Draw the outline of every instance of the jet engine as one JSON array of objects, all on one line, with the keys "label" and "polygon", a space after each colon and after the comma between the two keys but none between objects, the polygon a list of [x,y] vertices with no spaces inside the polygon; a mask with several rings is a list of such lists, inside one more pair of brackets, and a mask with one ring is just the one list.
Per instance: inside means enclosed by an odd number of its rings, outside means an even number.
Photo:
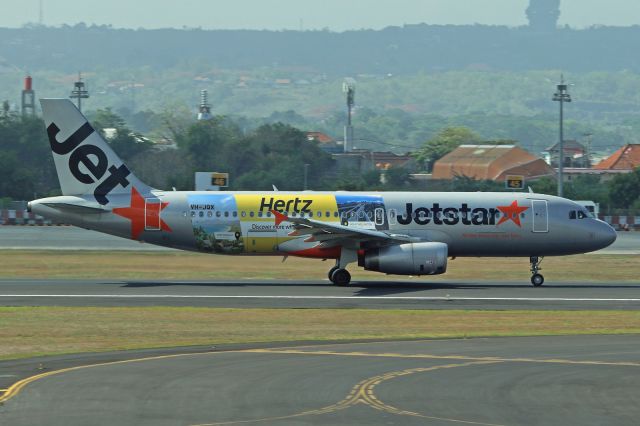
[{"label": "jet engine", "polygon": [[445,273],[447,268],[448,247],[445,243],[431,242],[423,243],[410,243],[367,250],[359,256],[358,264],[367,270],[400,275],[435,275]]}]

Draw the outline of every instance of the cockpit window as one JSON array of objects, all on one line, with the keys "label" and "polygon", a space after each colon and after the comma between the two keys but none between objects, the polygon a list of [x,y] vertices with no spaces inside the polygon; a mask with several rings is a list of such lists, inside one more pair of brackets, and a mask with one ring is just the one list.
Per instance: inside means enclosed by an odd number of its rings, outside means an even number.
[{"label": "cockpit window", "polygon": [[589,217],[589,215],[586,211],[580,210],[573,210],[569,212],[569,219],[584,219]]}]

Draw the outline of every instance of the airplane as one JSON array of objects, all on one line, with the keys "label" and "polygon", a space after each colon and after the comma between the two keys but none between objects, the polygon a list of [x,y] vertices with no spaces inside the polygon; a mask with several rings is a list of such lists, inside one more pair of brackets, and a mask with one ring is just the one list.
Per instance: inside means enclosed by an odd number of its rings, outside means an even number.
[{"label": "airplane", "polygon": [[150,187],[135,176],[69,99],[42,99],[41,103],[46,129],[63,195],[30,201],[28,210],[45,217],[83,228],[166,247],[223,255],[264,255],[295,256],[336,261],[328,273],[329,281],[338,286],[347,286],[352,278],[346,267],[355,263],[366,270],[398,275],[425,276],[446,273],[449,257],[529,257],[532,285],[538,287],[545,283],[539,267],[544,256],[557,256],[584,253],[605,248],[615,241],[617,232],[608,224],[593,217],[583,207],[568,199],[535,193],[446,192],[335,192],[233,191],[208,192],[188,191],[165,191]]}]

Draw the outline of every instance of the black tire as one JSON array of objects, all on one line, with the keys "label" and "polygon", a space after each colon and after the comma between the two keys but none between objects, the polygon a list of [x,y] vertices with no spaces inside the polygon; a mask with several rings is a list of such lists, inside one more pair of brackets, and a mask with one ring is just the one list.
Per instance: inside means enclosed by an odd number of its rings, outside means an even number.
[{"label": "black tire", "polygon": [[531,280],[532,285],[535,287],[539,287],[543,285],[544,281],[544,277],[540,274],[535,273],[537,274],[532,275]]},{"label": "black tire", "polygon": [[339,270],[339,266],[333,266],[328,272],[328,276],[329,280],[332,280],[332,275],[338,268]]},{"label": "black tire", "polygon": [[351,279],[351,276],[349,272],[345,269],[336,269],[331,276],[331,280],[335,286],[346,286],[350,283]]}]

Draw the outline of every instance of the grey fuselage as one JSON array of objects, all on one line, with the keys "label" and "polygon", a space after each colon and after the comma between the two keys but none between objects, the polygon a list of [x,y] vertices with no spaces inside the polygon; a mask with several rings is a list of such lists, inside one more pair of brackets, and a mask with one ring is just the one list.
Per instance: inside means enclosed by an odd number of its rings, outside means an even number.
[{"label": "grey fuselage", "polygon": [[91,196],[62,196],[33,201],[30,208],[36,213],[85,228],[168,247],[220,254],[293,255],[306,257],[339,258],[339,250],[316,250],[319,243],[295,234],[289,222],[276,223],[273,211],[323,222],[408,236],[419,242],[439,242],[447,244],[449,256],[527,256],[567,255],[594,251],[610,245],[616,239],[616,233],[609,225],[588,215],[584,208],[569,200],[553,196],[529,193],[469,193],[389,192],[367,193],[340,192],[167,192],[153,190],[137,199],[123,194],[111,195],[108,206],[98,206]]}]

